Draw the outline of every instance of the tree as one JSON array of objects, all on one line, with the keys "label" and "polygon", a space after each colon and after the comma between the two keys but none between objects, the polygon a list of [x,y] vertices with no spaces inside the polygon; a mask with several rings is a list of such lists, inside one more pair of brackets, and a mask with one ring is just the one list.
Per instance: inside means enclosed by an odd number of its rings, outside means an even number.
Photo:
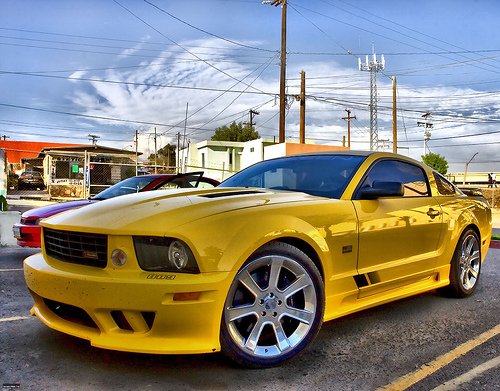
[{"label": "tree", "polygon": [[422,161],[427,165],[435,170],[444,176],[447,172],[448,168],[449,167],[447,162],[446,159],[438,154],[437,154],[430,153],[422,157]]},{"label": "tree", "polygon": [[229,127],[225,126],[216,129],[214,136],[211,137],[211,140],[216,141],[234,141],[243,142],[260,138],[258,132],[253,129],[254,128],[247,123],[244,127],[241,122],[237,124],[234,121]]},{"label": "tree", "polygon": [[[176,167],[176,146],[168,144],[162,148],[157,151],[157,165],[162,166],[171,166]],[[155,165],[155,154],[150,154],[148,159],[150,165]]]}]

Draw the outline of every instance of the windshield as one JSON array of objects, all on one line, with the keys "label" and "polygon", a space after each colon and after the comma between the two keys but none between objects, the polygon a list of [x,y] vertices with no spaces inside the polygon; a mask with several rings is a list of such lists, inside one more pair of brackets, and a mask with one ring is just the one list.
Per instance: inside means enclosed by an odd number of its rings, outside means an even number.
[{"label": "windshield", "polygon": [[22,172],[21,176],[26,176],[41,177],[41,173],[36,171],[25,171],[27,172]]},{"label": "windshield", "polygon": [[108,199],[122,195],[139,192],[148,185],[158,177],[150,177],[138,176],[136,177],[132,177],[122,181],[97,194],[96,196],[92,197],[92,199],[97,200],[101,200]]},{"label": "windshield", "polygon": [[219,187],[253,187],[304,192],[313,195],[331,198],[339,198],[357,169],[366,157],[360,156],[338,155],[305,155],[303,156],[294,156],[260,162],[234,175],[222,183]]}]

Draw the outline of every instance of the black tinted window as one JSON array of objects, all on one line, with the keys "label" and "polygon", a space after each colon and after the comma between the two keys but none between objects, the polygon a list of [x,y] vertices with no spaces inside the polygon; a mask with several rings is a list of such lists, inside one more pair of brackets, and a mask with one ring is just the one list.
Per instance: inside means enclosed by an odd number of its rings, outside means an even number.
[{"label": "black tinted window", "polygon": [[419,196],[429,196],[429,190],[425,173],[420,167],[405,162],[394,160],[382,160],[375,163],[369,171],[361,187],[372,186],[374,181],[380,181],[399,182],[404,184],[404,197]]},{"label": "black tinted window", "polygon": [[435,178],[438,191],[441,195],[454,195],[457,193],[454,185],[437,172],[434,172],[434,176]]},{"label": "black tinted window", "polygon": [[313,195],[331,198],[339,198],[345,189],[351,178],[365,157],[359,156],[331,155],[310,155],[306,156],[296,156],[260,162],[236,174],[221,184],[220,187],[253,187],[304,192]]},{"label": "black tinted window", "polygon": [[97,194],[94,198],[100,200],[113,198],[117,196],[139,192],[143,189],[153,181],[155,180],[155,177],[139,176],[137,177],[132,177],[122,181]]}]

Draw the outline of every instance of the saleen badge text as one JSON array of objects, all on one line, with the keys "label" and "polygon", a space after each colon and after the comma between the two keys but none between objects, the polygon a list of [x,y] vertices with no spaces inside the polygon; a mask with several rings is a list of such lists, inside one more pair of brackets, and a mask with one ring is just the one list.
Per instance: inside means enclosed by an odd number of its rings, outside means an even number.
[{"label": "saleen badge text", "polygon": [[177,275],[173,275],[155,274],[148,274],[147,279],[167,280],[174,280],[176,276]]}]

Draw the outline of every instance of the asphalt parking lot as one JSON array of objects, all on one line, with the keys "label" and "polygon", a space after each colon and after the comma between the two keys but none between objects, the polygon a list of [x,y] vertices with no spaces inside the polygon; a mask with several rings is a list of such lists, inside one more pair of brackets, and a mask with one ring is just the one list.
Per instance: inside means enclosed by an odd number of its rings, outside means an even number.
[{"label": "asphalt parking lot", "polygon": [[4,389],[37,390],[289,390],[487,390],[500,390],[500,250],[490,249],[483,267],[480,283],[475,293],[467,299],[445,299],[434,291],[381,306],[326,323],[311,347],[294,360],[280,367],[263,370],[249,370],[237,367],[218,354],[204,355],[162,356],[109,351],[91,347],[89,343],[51,330],[29,314],[33,302],[24,284],[22,259],[37,251],[18,248],[3,248],[0,253],[0,383]]}]

